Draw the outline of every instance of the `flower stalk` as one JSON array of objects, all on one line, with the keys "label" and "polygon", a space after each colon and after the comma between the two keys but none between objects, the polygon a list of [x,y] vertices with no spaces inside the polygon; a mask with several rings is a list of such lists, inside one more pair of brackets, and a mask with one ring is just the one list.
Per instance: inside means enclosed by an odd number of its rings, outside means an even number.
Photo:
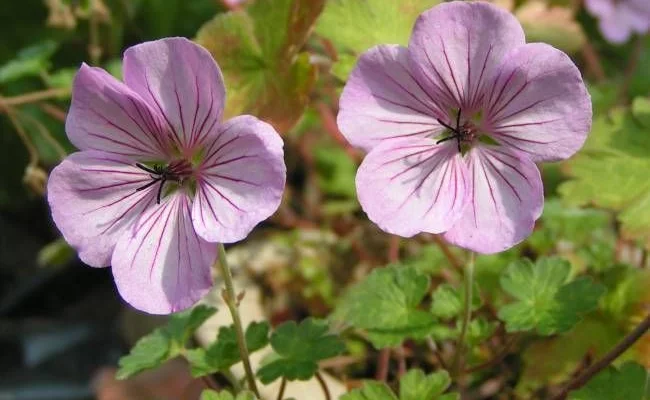
[{"label": "flower stalk", "polygon": [[457,379],[459,379],[464,369],[464,360],[463,353],[464,353],[468,327],[471,320],[472,306],[473,286],[474,272],[475,254],[470,251],[470,260],[465,269],[464,278],[464,291],[463,312],[463,316],[460,335],[458,341],[452,367],[453,376]]},{"label": "flower stalk", "polygon": [[237,298],[235,293],[231,270],[228,265],[226,257],[225,249],[223,244],[218,243],[218,264],[225,288],[222,295],[228,307],[232,317],[236,333],[240,355],[243,363],[247,381],[250,389],[259,398],[260,396],[257,388],[254,374],[251,367],[247,346],[240,316],[238,310]]}]

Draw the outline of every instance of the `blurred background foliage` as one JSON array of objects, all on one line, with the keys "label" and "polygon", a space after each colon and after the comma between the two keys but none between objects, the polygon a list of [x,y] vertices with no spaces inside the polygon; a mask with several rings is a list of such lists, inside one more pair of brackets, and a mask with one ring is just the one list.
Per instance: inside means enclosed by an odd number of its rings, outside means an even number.
[{"label": "blurred background foliage", "polygon": [[[447,247],[437,236],[425,235],[401,242],[387,236],[367,221],[355,198],[354,174],[363,154],[347,145],[336,126],[337,98],[360,53],[380,43],[407,44],[414,18],[439,0],[251,0],[245,4],[215,0],[23,0],[3,3],[0,12],[0,346],[19,349],[0,364],[0,393],[19,393],[21,382],[42,376],[41,385],[80,385],[81,397],[90,395],[88,383],[98,367],[113,365],[137,334],[120,324],[126,312],[113,287],[109,271],[81,268],[73,250],[60,238],[49,217],[44,195],[48,171],[74,149],[65,136],[65,118],[74,74],[82,62],[102,67],[120,78],[122,53],[130,45],[167,36],[188,36],[207,48],[221,65],[227,86],[226,116],[251,113],[273,124],[285,139],[288,185],[282,207],[249,242],[236,247],[252,261],[243,269],[264,291],[264,307],[272,323],[309,316],[327,317],[350,286],[371,274],[354,296],[372,296],[374,284],[397,272],[391,269],[370,271],[401,259],[417,283],[420,275],[429,277],[410,311],[428,328],[407,336],[419,340],[428,335],[443,343],[442,354],[452,351],[446,344],[457,335],[454,306],[466,253]],[[521,20],[529,40],[547,42],[569,53],[583,73],[593,100],[594,125],[584,149],[565,163],[542,166],[547,198],[544,213],[530,239],[505,253],[477,258],[478,294],[471,360],[480,365],[509,343],[502,361],[471,376],[481,399],[543,397],[617,342],[647,311],[650,260],[650,35],[639,36],[618,47],[606,42],[580,0],[494,0]],[[515,295],[501,286],[510,279],[509,266],[524,257],[536,260],[559,256],[566,260],[566,281],[537,295],[552,293],[587,274],[600,294],[593,306],[586,306],[563,333],[536,331],[512,333],[507,316],[499,312]],[[404,342],[399,333],[408,328],[395,322],[395,332],[378,334],[360,311],[342,307],[335,314],[368,334],[347,339],[348,351],[360,360],[336,371],[352,380],[374,376],[377,348]],[[44,353],[42,362],[27,363],[26,337],[47,332],[59,346],[59,353]],[[624,357],[650,368],[650,338],[645,337]],[[435,366],[437,361],[419,358],[413,343],[406,342],[408,362]],[[438,299],[441,307],[425,313],[418,305]],[[266,261],[266,252],[284,254],[276,263]],[[149,320],[140,315],[140,334],[148,329]],[[70,349],[66,357],[47,358]],[[76,345],[60,346],[65,337]],[[100,355],[89,358],[87,348]]]}]

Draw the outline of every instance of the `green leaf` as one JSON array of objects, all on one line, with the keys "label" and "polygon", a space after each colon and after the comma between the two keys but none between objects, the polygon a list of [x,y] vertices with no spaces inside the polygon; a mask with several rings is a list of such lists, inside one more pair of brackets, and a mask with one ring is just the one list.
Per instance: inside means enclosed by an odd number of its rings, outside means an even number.
[{"label": "green leaf", "polygon": [[181,353],[186,343],[200,325],[216,312],[216,309],[205,305],[199,305],[193,308],[171,315],[167,325],[157,329],[140,339],[132,349],[130,353],[119,360],[119,369],[117,373],[117,379],[125,379],[147,369],[156,368],[166,361]]},{"label": "green leaf", "polygon": [[116,379],[125,379],[145,370],[157,367],[165,361],[169,352],[170,344],[168,336],[160,329],[158,329],[140,339],[131,350],[129,354],[123,357],[119,361],[119,370],[116,375]]},{"label": "green leaf", "polygon": [[336,336],[328,333],[328,326],[326,322],[309,318],[298,324],[293,321],[287,322],[279,326],[271,337],[271,345],[279,357],[261,368],[257,375],[263,383],[267,384],[281,377],[291,380],[309,380],[318,370],[318,362],[342,353],[345,349],[343,342]]},{"label": "green leaf", "polygon": [[58,48],[58,44],[50,39],[21,50],[14,59],[5,64],[0,67],[0,84],[4,84],[25,77],[38,76],[49,69],[50,65],[49,59]]},{"label": "green leaf", "polygon": [[257,400],[254,394],[248,391],[240,392],[236,397],[229,392],[224,390],[219,392],[209,389],[205,389],[201,395],[200,400]]},{"label": "green leaf", "polygon": [[635,98],[632,104],[632,112],[635,118],[646,128],[650,128],[650,99],[643,97]]},{"label": "green leaf", "polygon": [[645,127],[639,120],[646,121],[642,103],[636,103],[636,118],[631,112],[621,109],[613,111],[610,119],[602,117],[595,120],[590,134],[581,152],[568,161],[568,172],[572,179],[560,185],[558,190],[568,204],[578,206],[591,204],[619,212],[617,218],[624,234],[627,238],[644,240],[646,247],[650,248],[650,181],[647,177],[647,173],[650,169],[650,127]]},{"label": "green leaf", "polygon": [[648,371],[642,366],[632,362],[627,362],[618,369],[611,366],[601,372],[589,381],[586,386],[569,394],[569,400],[619,400],[642,399],[647,398],[650,393],[648,389]]},{"label": "green leaf", "polygon": [[440,399],[440,397],[451,384],[451,380],[447,371],[442,370],[425,376],[424,372],[418,369],[412,369],[400,379],[400,400],[424,400],[422,399],[433,400]]},{"label": "green leaf", "polygon": [[335,320],[345,321],[355,327],[367,330],[371,341],[378,348],[397,345],[407,338],[422,339],[429,335],[436,326],[436,319],[432,314],[419,308],[421,301],[427,293],[429,288],[429,277],[425,274],[418,272],[416,268],[399,265],[393,265],[374,270],[365,280],[350,288],[339,304],[333,316]]},{"label": "green leaf", "polygon": [[175,341],[179,345],[184,345],[201,325],[209,318],[217,312],[216,308],[200,304],[190,309],[177,313],[171,315],[165,330],[171,340]]},{"label": "green leaf", "polygon": [[[206,349],[200,348],[187,351],[186,356],[191,366],[191,373],[193,377],[198,377],[227,369],[241,360],[237,340],[235,327],[232,325],[228,327],[221,327],[218,334],[217,340]],[[246,328],[245,337],[249,354],[259,350],[267,345],[269,340],[268,338],[270,327],[267,321],[262,322],[253,322]]]},{"label": "green leaf", "polygon": [[374,381],[366,381],[361,388],[358,388],[340,397],[340,400],[398,400],[395,395],[385,383]]},{"label": "green leaf", "polygon": [[[443,370],[427,375],[422,371],[418,369],[414,369],[409,371],[400,379],[399,388],[399,400],[456,400],[460,397],[455,393],[443,394],[451,384],[451,380],[447,371]],[[385,383],[374,381],[365,381],[363,386],[348,393],[340,398],[340,400],[398,400],[397,397]]]},{"label": "green leaf", "polygon": [[305,110],[316,79],[316,69],[309,61],[309,54],[300,52],[308,37],[317,18],[324,6],[324,0],[256,0],[247,10],[220,14],[204,25],[197,34],[196,40],[210,51],[222,68],[228,93],[225,113],[227,117],[243,114],[253,114],[271,123],[281,132],[289,130],[298,120]]},{"label": "green leaf", "polygon": [[506,322],[507,331],[522,331],[533,330],[542,335],[550,335],[556,333],[568,331],[587,313],[597,307],[600,298],[604,292],[604,286],[592,282],[586,277],[567,283],[571,268],[567,261],[556,258],[539,259],[535,265],[528,260],[521,260],[510,265],[501,279],[501,285],[504,290],[519,301],[506,305],[499,310],[499,318]]},{"label": "green leaf", "polygon": [[316,32],[330,40],[341,52],[338,62],[333,65],[333,72],[338,78],[345,81],[354,64],[355,57],[351,57],[345,52],[352,52],[355,56],[375,45],[389,43],[407,45],[415,21],[420,13],[440,3],[438,0],[331,0],[326,3],[325,9],[316,27]]},{"label": "green leaf", "polygon": [[[431,310],[432,314],[438,318],[445,320],[455,318],[461,315],[463,309],[464,295],[464,288],[458,289],[449,284],[442,284],[437,287],[432,296],[432,301]],[[481,305],[481,300],[479,291],[476,285],[474,287],[472,299],[472,310],[478,309]]]}]

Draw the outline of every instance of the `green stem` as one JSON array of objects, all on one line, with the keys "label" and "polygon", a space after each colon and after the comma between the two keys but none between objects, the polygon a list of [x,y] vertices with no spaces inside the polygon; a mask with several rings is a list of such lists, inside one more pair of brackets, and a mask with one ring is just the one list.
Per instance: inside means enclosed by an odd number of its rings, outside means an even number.
[{"label": "green stem", "polygon": [[233,323],[235,328],[240,355],[243,363],[249,387],[259,399],[260,397],[256,384],[255,377],[252,370],[249,358],[249,354],[246,343],[241,320],[238,310],[236,296],[233,283],[232,274],[230,269],[227,263],[225,249],[222,243],[218,243],[218,263],[225,286],[225,289],[222,295],[229,309],[233,319]]},{"label": "green stem", "polygon": [[464,292],[463,313],[463,317],[460,334],[456,348],[456,352],[453,360],[452,369],[453,376],[458,380],[463,372],[464,368],[464,359],[463,355],[465,348],[465,343],[468,327],[471,319],[472,307],[473,284],[474,266],[474,260],[475,256],[472,251],[470,254],[470,259],[464,272]]}]

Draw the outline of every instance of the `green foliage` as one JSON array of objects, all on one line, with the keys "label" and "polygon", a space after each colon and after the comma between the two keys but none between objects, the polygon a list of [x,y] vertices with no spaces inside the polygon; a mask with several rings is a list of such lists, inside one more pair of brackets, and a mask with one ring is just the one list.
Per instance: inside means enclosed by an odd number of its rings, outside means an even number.
[{"label": "green foliage", "polygon": [[203,391],[201,395],[200,400],[255,400],[257,399],[254,394],[248,391],[240,392],[236,397],[228,391],[223,391],[217,392],[213,390],[208,389]]},{"label": "green foliage", "polygon": [[619,400],[642,399],[648,398],[650,394],[650,388],[648,388],[648,372],[644,367],[635,363],[629,362],[624,364],[618,369],[611,366],[601,372],[593,378],[582,389],[569,393],[569,400]]},{"label": "green foliage", "polygon": [[293,321],[287,322],[279,326],[271,337],[271,346],[277,354],[277,358],[262,367],[257,374],[261,381],[267,384],[281,377],[290,380],[308,380],[317,372],[319,361],[332,357],[341,353],[345,348],[343,343],[336,335],[328,334],[328,326],[326,322],[309,318],[298,324]]},{"label": "green foliage", "polygon": [[398,265],[392,265],[379,269],[375,269],[366,279],[349,289],[335,311],[334,319],[344,321],[355,327],[367,330],[370,339],[376,348],[394,346],[399,344],[406,338],[423,339],[433,332],[436,324],[436,319],[432,314],[419,308],[421,301],[427,293],[429,288],[429,279],[427,275],[419,272],[413,267]]},{"label": "green foliage", "polygon": [[175,357],[183,351],[185,344],[197,329],[211,316],[215,313],[217,309],[204,305],[199,305],[191,309],[171,315],[170,319],[166,326],[156,329],[151,333],[141,338],[131,350],[130,354],[121,358],[119,362],[119,369],[116,375],[118,379],[126,379],[145,370],[158,367],[165,361]]},{"label": "green foliage", "polygon": [[621,109],[613,111],[610,118],[600,117],[594,121],[593,128],[582,151],[568,162],[569,172],[572,179],[562,184],[558,189],[568,204],[580,206],[590,204],[617,211],[622,231],[628,237],[642,240],[650,248],[650,182],[647,178],[647,172],[650,168],[650,125],[646,125],[650,113],[642,100],[637,100],[633,113]]},{"label": "green foliage", "polygon": [[396,396],[385,383],[374,381],[366,381],[363,386],[352,391],[340,397],[340,400],[399,400]]},{"label": "green foliage", "polygon": [[[442,319],[451,319],[460,316],[463,310],[464,294],[464,289],[459,289],[449,284],[440,284],[433,293],[432,298],[431,312],[436,317]],[[481,302],[478,287],[474,286],[472,301],[472,310],[476,310],[481,306]]]},{"label": "green foliage", "polygon": [[[210,374],[219,371],[224,371],[241,360],[239,350],[235,328],[232,325],[227,327],[221,327],[217,336],[217,340],[205,349],[201,348],[189,350],[185,354],[190,364],[192,376],[197,377]],[[263,322],[254,322],[249,325],[245,333],[245,338],[249,352],[252,353],[261,349],[267,345],[270,327],[267,321]]]},{"label": "green foliage", "polygon": [[568,262],[557,258],[545,258],[534,264],[528,260],[521,260],[510,265],[501,280],[501,286],[508,293],[518,300],[499,309],[499,318],[506,322],[506,327],[509,332],[533,330],[542,335],[549,335],[568,331],[587,313],[597,307],[600,298],[604,292],[602,285],[593,283],[589,278],[583,277],[567,283],[571,268]]},{"label": "green foliage", "polygon": [[403,0],[399,1],[389,0],[329,0],[316,28],[317,33],[329,39],[342,53],[338,62],[334,64],[333,69],[336,76],[345,81],[356,62],[356,57],[350,56],[347,52],[357,55],[375,45],[391,43],[407,45],[414,22],[420,13],[440,2],[439,0]]},{"label": "green foliage", "polygon": [[411,369],[400,379],[399,392],[399,398],[383,383],[375,381],[366,381],[362,387],[354,390],[341,397],[341,400],[445,400],[450,400],[459,399],[459,395],[455,393],[443,394],[451,384],[451,380],[447,371],[443,370],[427,375],[422,371],[418,369]]},{"label": "green foliage", "polygon": [[355,179],[357,166],[347,153],[339,146],[330,145],[314,146],[314,156],[319,179],[319,185],[323,193],[334,196],[338,196],[348,198],[356,198],[356,192]]},{"label": "green foliage", "polygon": [[309,60],[309,54],[300,51],[324,5],[324,0],[257,0],[245,11],[219,14],[201,28],[197,34],[196,40],[210,51],[222,68],[228,92],[226,108],[226,115],[253,114],[272,123],[281,132],[286,132],[296,123],[306,108],[310,93],[315,84],[316,70]]},{"label": "green foliage", "polygon": [[26,77],[38,76],[42,73],[46,72],[50,67],[50,58],[58,48],[58,44],[51,40],[44,40],[43,42],[30,46],[20,51],[14,59],[5,64],[0,67],[0,84],[4,84]]}]

